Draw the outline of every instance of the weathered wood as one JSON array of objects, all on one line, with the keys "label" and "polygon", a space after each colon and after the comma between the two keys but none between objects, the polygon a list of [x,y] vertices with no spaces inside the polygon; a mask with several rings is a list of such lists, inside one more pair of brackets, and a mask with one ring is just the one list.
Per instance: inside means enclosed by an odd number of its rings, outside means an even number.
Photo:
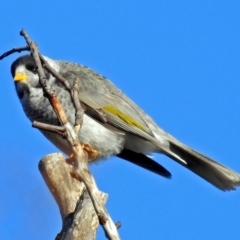
[{"label": "weathered wood", "polygon": [[[85,187],[83,183],[76,179],[72,177],[70,173],[72,166],[66,163],[66,161],[63,155],[59,153],[56,153],[45,156],[40,162],[39,165],[39,169],[48,187],[56,201],[59,207],[63,223],[61,231],[55,239],[60,240],[95,239],[96,237],[96,233],[99,222],[98,217],[95,211],[91,200]],[[106,200],[106,193],[101,196]]]}]

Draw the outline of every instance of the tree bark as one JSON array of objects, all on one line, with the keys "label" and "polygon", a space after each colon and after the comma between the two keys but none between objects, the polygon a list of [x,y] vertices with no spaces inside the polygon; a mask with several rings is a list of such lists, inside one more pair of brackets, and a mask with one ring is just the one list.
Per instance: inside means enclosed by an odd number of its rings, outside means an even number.
[{"label": "tree bark", "polygon": [[[39,169],[49,189],[56,201],[59,207],[62,220],[62,228],[61,232],[57,235],[56,240],[75,240],[79,239],[84,240],[89,240],[96,239],[96,233],[99,222],[98,217],[95,211],[91,200],[85,187],[83,183],[76,179],[71,176],[71,169],[74,167],[68,164],[67,165],[65,158],[62,154],[58,153],[46,155],[40,162],[39,165]],[[101,195],[102,201],[106,203],[107,195],[103,193]]]}]

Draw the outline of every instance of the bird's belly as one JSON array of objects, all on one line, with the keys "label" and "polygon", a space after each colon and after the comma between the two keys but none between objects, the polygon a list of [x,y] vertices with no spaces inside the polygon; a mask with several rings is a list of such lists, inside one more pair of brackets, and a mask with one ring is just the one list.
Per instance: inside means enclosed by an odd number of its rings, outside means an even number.
[{"label": "bird's belly", "polygon": [[[118,134],[109,130],[91,118],[84,114],[83,120],[83,124],[79,133],[80,142],[87,144],[98,152],[98,158],[103,158],[120,153],[123,148],[125,140],[123,135]],[[59,135],[54,133],[42,131],[46,138],[49,140],[58,148],[63,152],[69,156],[72,152],[71,147],[68,143],[66,139],[63,138]]]}]

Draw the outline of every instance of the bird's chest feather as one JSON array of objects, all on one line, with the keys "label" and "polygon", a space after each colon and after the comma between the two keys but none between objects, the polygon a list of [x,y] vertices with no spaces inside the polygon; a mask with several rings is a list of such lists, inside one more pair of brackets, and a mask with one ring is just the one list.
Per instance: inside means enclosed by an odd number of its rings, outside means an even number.
[{"label": "bird's chest feather", "polygon": [[[23,98],[21,99],[21,103],[24,111],[27,117],[32,121],[38,121],[46,123],[55,125],[59,125],[59,122],[57,116],[52,107],[47,97],[43,95],[43,90],[40,88],[30,88],[29,92],[24,94]],[[63,91],[64,90],[58,91],[56,91],[59,99],[68,117],[70,122],[72,122],[72,115],[74,116],[75,111],[72,104],[70,97],[68,93]]]},{"label": "bird's chest feather", "polygon": [[42,89],[38,88],[30,88],[29,92],[24,94],[23,99],[22,97],[21,102],[24,112],[31,122],[35,120],[36,121],[52,124],[56,124],[58,122],[55,114],[50,104],[49,100],[45,97],[44,97]]},{"label": "bird's chest feather", "polygon": [[[99,152],[99,157],[107,157],[107,156],[119,153],[122,149],[124,141],[124,137],[113,132],[107,129],[96,121],[84,114],[83,119],[83,124],[79,136],[80,141],[84,143],[88,144]],[[42,89],[30,89],[29,95],[25,95],[21,100],[24,111],[28,118],[32,121],[37,121],[54,125],[59,125],[58,119],[47,98],[44,97]],[[56,93],[62,105],[67,116],[69,121],[74,125],[75,112],[70,95],[63,89],[55,88]],[[47,132],[42,132],[51,142],[64,152],[69,154],[71,150],[68,145],[66,141],[62,139],[62,137],[56,134]]]}]

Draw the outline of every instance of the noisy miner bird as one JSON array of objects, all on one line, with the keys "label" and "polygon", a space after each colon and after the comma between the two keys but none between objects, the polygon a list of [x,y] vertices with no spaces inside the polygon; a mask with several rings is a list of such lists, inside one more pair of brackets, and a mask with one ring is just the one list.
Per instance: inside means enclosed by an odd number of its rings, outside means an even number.
[{"label": "noisy miner bird", "polygon": [[[98,152],[98,156],[96,160],[106,158],[110,156],[115,155],[165,177],[169,177],[172,175],[166,169],[149,157],[152,152],[161,153],[166,155],[183,166],[187,168],[223,191],[230,190],[234,190],[236,186],[240,185],[240,175],[236,172],[192,149],[182,143],[159,127],[149,116],[111,82],[107,79],[84,66],[69,62],[53,60],[47,57],[44,57],[50,66],[67,80],[72,86],[75,77],[80,78],[79,89],[79,99],[85,110],[82,127],[79,133],[80,142],[87,144]],[[54,125],[59,125],[59,121],[48,100],[45,96],[39,81],[39,77],[36,70],[36,66],[32,56],[26,55],[20,57],[12,63],[11,72],[15,82],[16,90],[26,116],[32,121],[37,121]],[[69,93],[62,84],[45,69],[45,73],[48,81],[51,86],[55,91],[65,111],[70,122],[74,124],[75,116],[75,110]],[[67,141],[59,135],[51,132],[41,131],[45,136],[49,140],[57,147],[67,155],[71,155],[71,148]]]}]

